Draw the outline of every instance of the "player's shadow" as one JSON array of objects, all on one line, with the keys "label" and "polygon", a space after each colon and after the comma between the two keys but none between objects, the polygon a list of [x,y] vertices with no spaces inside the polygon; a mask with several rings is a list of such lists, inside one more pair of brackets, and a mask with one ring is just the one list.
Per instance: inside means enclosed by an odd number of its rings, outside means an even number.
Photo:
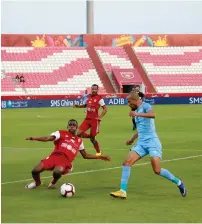
[{"label": "player's shadow", "polygon": [[76,195],[70,198],[66,198],[59,195],[58,197],[58,195],[54,198],[61,199],[73,200],[77,200],[78,198],[78,200],[86,198],[85,197],[81,195],[77,195],[76,193]]},{"label": "player's shadow", "polygon": [[106,187],[101,187],[95,188],[99,190],[100,188],[100,190],[107,189],[105,190],[110,190],[114,191],[116,188],[116,186],[104,186]]},{"label": "player's shadow", "polygon": [[[107,186],[101,187],[103,186],[96,186],[98,187],[90,188],[90,190],[97,192],[95,193],[99,192],[97,191],[103,192],[103,190],[107,190],[109,191],[113,190],[111,191],[115,190],[116,186]],[[89,189],[82,189],[85,191],[88,190],[89,192]]]},{"label": "player's shadow", "polygon": [[[181,194],[177,192],[176,194],[172,193],[166,193],[165,191],[165,193],[157,191],[158,192],[143,190],[135,189],[135,191],[132,190],[130,193],[130,195],[136,195],[136,197],[140,198],[144,199],[142,198],[147,198],[147,200],[151,200],[152,201],[157,199],[158,197],[158,200],[163,200],[168,199],[166,200],[170,199],[172,200],[175,199],[177,196],[182,197],[179,195]],[[177,188],[176,190],[178,190]]]}]

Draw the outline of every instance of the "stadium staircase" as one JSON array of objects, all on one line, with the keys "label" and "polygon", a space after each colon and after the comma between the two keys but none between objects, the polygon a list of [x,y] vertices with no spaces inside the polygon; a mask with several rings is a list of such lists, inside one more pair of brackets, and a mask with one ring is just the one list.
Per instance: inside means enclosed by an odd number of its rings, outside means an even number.
[{"label": "stadium staircase", "polygon": [[144,81],[144,83],[146,87],[146,91],[150,93],[156,93],[156,91],[152,83],[148,77],[140,62],[130,46],[124,46],[124,48],[130,59],[132,64],[133,64],[133,65],[137,70],[141,76],[143,81]]},{"label": "stadium staircase", "polygon": [[95,49],[100,59],[101,63],[102,63],[110,81],[115,91],[116,92],[120,91],[113,75],[113,69],[129,69],[133,68],[133,66],[127,54],[124,49],[125,48],[119,47],[120,48],[108,47],[95,47]]},{"label": "stadium staircase", "polygon": [[109,78],[104,68],[104,67],[97,54],[94,47],[92,46],[91,46],[87,48],[89,55],[98,73],[101,80],[102,81],[105,88],[108,93],[114,93],[115,91],[115,90],[109,79]]}]

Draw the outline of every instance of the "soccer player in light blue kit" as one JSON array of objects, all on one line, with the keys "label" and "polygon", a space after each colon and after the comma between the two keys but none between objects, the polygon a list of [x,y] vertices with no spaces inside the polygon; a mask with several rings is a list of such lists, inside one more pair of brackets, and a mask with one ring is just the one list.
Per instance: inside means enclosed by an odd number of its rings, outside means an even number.
[{"label": "soccer player in light blue kit", "polygon": [[162,146],[157,134],[156,134],[154,121],[155,115],[150,104],[143,102],[139,98],[138,93],[131,93],[128,97],[128,103],[131,108],[137,110],[133,111],[130,111],[129,115],[135,119],[137,127],[137,133],[130,139],[125,144],[130,145],[137,139],[136,145],[133,146],[127,156],[123,164],[122,171],[121,186],[119,191],[113,192],[109,194],[113,197],[125,199],[127,196],[127,192],[126,194],[128,182],[130,176],[131,166],[137,162],[141,158],[149,154],[151,158],[151,163],[154,173],[174,183],[179,189],[182,196],[185,197],[186,195],[186,190],[183,181],[176,177],[166,169],[160,167],[160,162],[162,155]]},{"label": "soccer player in light blue kit", "polygon": [[[86,89],[83,96],[83,105],[85,105],[87,101],[88,97],[88,91]],[[86,108],[84,108],[84,112],[86,113]]]}]

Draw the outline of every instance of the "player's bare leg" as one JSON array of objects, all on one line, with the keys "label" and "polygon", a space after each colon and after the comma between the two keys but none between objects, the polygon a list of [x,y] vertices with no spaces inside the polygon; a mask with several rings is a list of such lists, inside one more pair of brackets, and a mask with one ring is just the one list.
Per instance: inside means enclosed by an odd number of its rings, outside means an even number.
[{"label": "player's bare leg", "polygon": [[87,133],[79,129],[78,128],[77,135],[78,136],[82,138],[90,138],[90,134]]},{"label": "player's bare leg", "polygon": [[91,135],[90,140],[94,147],[96,151],[96,155],[99,156],[101,155],[101,152],[98,141],[97,141],[93,135],[92,137]]},{"label": "player's bare leg", "polygon": [[61,177],[64,171],[64,168],[61,166],[56,166],[53,171],[53,180],[51,182],[48,186],[48,188],[55,188],[55,186],[57,182]]},{"label": "player's bare leg", "polygon": [[160,158],[158,157],[152,157],[151,159],[151,163],[153,170],[155,174],[160,175],[161,168],[160,163]]},{"label": "player's bare leg", "polygon": [[32,176],[35,182],[33,182],[29,184],[26,185],[25,188],[30,189],[36,188],[37,187],[41,185],[40,174],[44,169],[44,166],[42,162],[41,162],[33,168],[32,172]]},{"label": "player's bare leg", "polygon": [[153,170],[155,173],[156,174],[161,176],[171,181],[177,185],[179,189],[182,196],[185,197],[186,195],[186,189],[184,185],[183,181],[176,177],[166,169],[162,168],[161,169],[160,160],[162,160],[158,157],[151,157],[151,163]]},{"label": "player's bare leg", "polygon": [[82,130],[79,129],[77,132],[77,136],[81,137],[82,138],[90,138],[91,143],[92,143],[96,151],[96,155],[98,156],[102,154],[101,153],[99,145],[96,139],[94,138],[96,137],[89,134],[87,134],[87,133],[82,131]]},{"label": "player's bare leg", "polygon": [[117,198],[126,199],[127,195],[126,193],[127,189],[127,186],[130,175],[131,166],[137,162],[141,157],[135,152],[134,151],[130,151],[125,159],[123,163],[122,172],[121,185],[120,190],[115,192],[111,192],[110,195],[115,198]]}]

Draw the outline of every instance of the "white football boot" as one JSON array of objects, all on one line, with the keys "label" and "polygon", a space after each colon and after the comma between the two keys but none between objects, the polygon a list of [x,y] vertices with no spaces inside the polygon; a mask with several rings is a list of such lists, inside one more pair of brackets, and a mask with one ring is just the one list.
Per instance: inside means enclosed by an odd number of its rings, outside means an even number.
[{"label": "white football boot", "polygon": [[49,189],[55,189],[56,188],[56,184],[52,184],[52,181],[51,181],[48,186]]},{"label": "white football boot", "polygon": [[26,185],[25,188],[28,189],[33,189],[41,185],[41,184],[37,186],[36,183],[37,182],[33,182],[31,183]]}]

